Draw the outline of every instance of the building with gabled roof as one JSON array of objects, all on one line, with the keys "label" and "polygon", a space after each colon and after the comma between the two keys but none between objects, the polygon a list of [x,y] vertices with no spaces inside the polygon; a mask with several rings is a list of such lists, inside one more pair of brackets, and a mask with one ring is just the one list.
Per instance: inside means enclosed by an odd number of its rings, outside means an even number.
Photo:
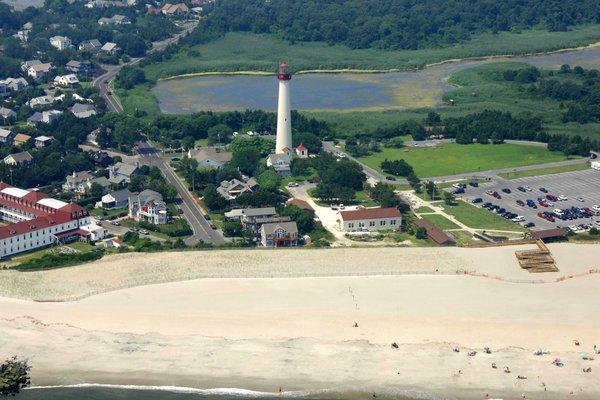
[{"label": "building with gabled roof", "polygon": [[166,205],[161,194],[155,191],[147,189],[138,194],[130,196],[128,201],[129,209],[129,215],[137,221],[144,221],[152,223],[156,225],[165,224],[168,222],[168,218]]},{"label": "building with gabled roof", "polygon": [[28,164],[32,162],[33,158],[29,152],[25,151],[26,152],[22,152],[11,154],[10,154],[3,159],[3,160],[6,165],[16,166],[14,165]]},{"label": "building with gabled roof", "polygon": [[279,222],[262,224],[260,230],[261,244],[266,247],[281,247],[298,246],[298,229],[295,221],[289,221],[287,222]]},{"label": "building with gabled roof", "polygon": [[31,136],[23,133],[20,133],[16,134],[13,140],[13,144],[16,146],[21,146],[27,143],[31,138]]},{"label": "building with gabled roof", "polygon": [[0,227],[0,258],[6,258],[24,252],[66,241],[80,238],[93,241],[103,239],[107,230],[94,224],[91,220],[88,212],[85,208],[73,203],[68,203],[52,198],[40,191],[17,188],[0,181],[0,219],[11,224]]}]

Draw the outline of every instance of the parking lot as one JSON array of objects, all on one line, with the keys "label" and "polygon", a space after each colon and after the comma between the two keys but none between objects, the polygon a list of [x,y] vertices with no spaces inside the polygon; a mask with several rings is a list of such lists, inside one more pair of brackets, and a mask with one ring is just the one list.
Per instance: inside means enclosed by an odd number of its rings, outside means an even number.
[{"label": "parking lot", "polygon": [[[594,205],[600,205],[600,171],[590,169],[590,170],[577,171],[536,177],[530,177],[511,180],[507,180],[500,178],[493,178],[491,182],[483,184],[475,188],[468,185],[465,193],[459,196],[468,201],[478,197],[482,198],[483,202],[476,205],[481,207],[484,203],[489,202],[525,218],[521,225],[532,222],[536,225],[530,229],[535,230],[548,229],[558,227],[567,227],[572,225],[587,224],[600,228],[599,224],[593,225],[596,221],[600,221],[600,215],[591,217],[568,220],[555,219],[555,222],[551,222],[538,216],[538,212],[551,212],[555,209],[563,210],[571,207],[586,208],[592,209]],[[546,198],[546,194],[538,189],[545,188],[549,194],[558,197],[562,195],[567,197],[567,201],[547,201],[548,207],[541,206],[538,202],[538,197]],[[537,209],[525,205],[521,206],[517,204],[517,200],[527,201],[528,199],[535,202]],[[495,198],[485,192],[490,191],[497,191],[501,199]],[[524,192],[517,190],[518,186],[531,188],[531,191]],[[510,189],[511,193],[506,193],[501,190],[506,188]],[[584,201],[577,201],[579,197]]]}]

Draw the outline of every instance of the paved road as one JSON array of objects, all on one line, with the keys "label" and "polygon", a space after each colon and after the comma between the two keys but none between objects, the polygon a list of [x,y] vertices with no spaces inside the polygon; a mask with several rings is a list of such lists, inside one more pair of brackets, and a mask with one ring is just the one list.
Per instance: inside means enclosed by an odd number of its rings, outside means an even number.
[{"label": "paved road", "polygon": [[191,245],[195,244],[201,241],[218,245],[225,243],[225,240],[219,231],[212,229],[210,225],[205,218],[202,210],[187,188],[176,175],[174,171],[167,161],[160,156],[160,151],[148,142],[141,142],[138,146],[139,157],[140,163],[144,164],[157,166],[161,171],[167,182],[177,188],[182,201],[181,207],[184,212],[183,215],[190,225],[194,234],[186,240],[186,244]]},{"label": "paved road", "polygon": [[[99,89],[100,94],[105,100],[109,111],[118,112],[123,112],[123,107],[118,97],[114,94],[110,88],[110,86],[122,68],[128,65],[134,65],[144,59],[143,58],[132,58],[130,62],[119,65],[111,66],[102,66],[106,72],[92,81],[93,86]],[[183,25],[182,31],[167,39],[157,42],[153,42],[152,47],[148,52],[148,54],[163,50],[169,45],[176,42],[182,37],[186,35],[194,29],[197,25],[199,21],[193,21]]]}]

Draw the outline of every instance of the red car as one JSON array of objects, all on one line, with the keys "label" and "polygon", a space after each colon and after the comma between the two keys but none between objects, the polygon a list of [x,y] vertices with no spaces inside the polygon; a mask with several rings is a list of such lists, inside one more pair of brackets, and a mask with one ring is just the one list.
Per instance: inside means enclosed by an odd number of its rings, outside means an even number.
[{"label": "red car", "polygon": [[536,215],[539,217],[545,219],[546,217],[545,213],[544,212],[540,212]]},{"label": "red car", "polygon": [[552,201],[552,202],[556,202],[557,200],[558,199],[554,196],[550,194],[548,194],[547,196],[546,194],[546,199]]},{"label": "red car", "polygon": [[525,204],[522,200],[518,200],[516,201],[517,205],[522,206],[526,205]]}]

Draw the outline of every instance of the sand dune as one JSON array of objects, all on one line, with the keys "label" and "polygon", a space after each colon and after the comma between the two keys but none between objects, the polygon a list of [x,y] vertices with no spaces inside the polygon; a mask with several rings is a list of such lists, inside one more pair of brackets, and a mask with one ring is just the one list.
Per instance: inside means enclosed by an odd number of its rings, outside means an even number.
[{"label": "sand dune", "polygon": [[[452,398],[483,399],[487,392],[492,397],[516,398],[524,393],[532,398],[563,399],[573,393],[579,400],[600,398],[600,362],[581,360],[580,351],[593,352],[593,344],[600,344],[600,274],[585,274],[600,258],[600,246],[554,245],[552,249],[561,272],[533,276],[519,269],[514,260],[514,248],[478,249],[342,249],[333,251],[235,252],[168,253],[157,255],[128,255],[74,268],[31,274],[0,273],[0,290],[23,297],[48,298],[86,297],[76,301],[42,303],[6,297],[0,299],[0,354],[19,354],[30,358],[35,385],[91,382],[200,387],[238,387],[263,391],[332,389],[347,392],[363,391],[387,394],[444,393]],[[539,280],[552,281],[563,275],[578,275],[558,283],[530,283]],[[455,273],[461,268],[501,279]],[[555,356],[566,362],[561,369],[550,364]],[[549,349],[551,355],[533,356],[537,348]],[[492,347],[492,354],[483,354],[483,346]],[[526,380],[516,380],[517,373],[528,376]],[[454,345],[461,347],[460,354],[450,350]],[[473,357],[466,355],[470,349],[479,352]],[[118,290],[113,289],[137,284],[141,286]],[[511,374],[500,371],[507,364]],[[107,293],[88,296],[94,290]],[[593,373],[581,372],[590,365]],[[31,283],[30,291],[21,286]],[[491,369],[494,361],[500,369]]]}]

